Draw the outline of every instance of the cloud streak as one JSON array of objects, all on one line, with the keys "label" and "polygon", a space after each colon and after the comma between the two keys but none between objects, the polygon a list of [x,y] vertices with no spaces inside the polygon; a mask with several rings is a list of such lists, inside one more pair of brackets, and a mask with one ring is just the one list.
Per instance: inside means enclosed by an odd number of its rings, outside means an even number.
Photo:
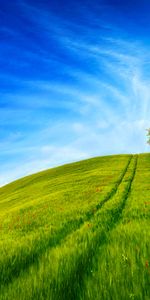
[{"label": "cloud streak", "polygon": [[[120,20],[118,10],[113,18],[114,8],[106,1],[101,1],[100,5],[95,4],[90,10],[89,4],[77,2],[73,12],[74,3],[70,2],[69,6],[62,13],[57,6],[49,5],[47,1],[39,2],[39,6],[33,1],[18,1],[4,9],[4,15],[11,18],[6,25],[4,18],[2,27],[3,37],[0,53],[3,57],[0,61],[1,96],[0,105],[0,142],[1,152],[0,159],[1,163],[0,186],[19,177],[42,169],[93,156],[118,153],[139,152],[149,151],[146,145],[145,129],[149,126],[150,105],[149,70],[148,60],[149,56],[149,46],[146,41],[135,37],[135,33],[128,34],[129,27],[119,27],[115,19]],[[16,14],[20,15],[16,22]]]}]

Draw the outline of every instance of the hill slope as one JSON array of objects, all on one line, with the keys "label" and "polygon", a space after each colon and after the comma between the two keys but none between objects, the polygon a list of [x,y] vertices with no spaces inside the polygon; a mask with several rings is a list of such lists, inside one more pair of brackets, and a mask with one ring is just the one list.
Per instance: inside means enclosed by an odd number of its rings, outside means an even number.
[{"label": "hill slope", "polygon": [[45,171],[16,181],[0,189],[0,299],[56,299],[64,300],[77,299],[146,299],[150,299],[150,233],[149,229],[150,221],[150,153],[140,155],[121,155],[95,158]]}]

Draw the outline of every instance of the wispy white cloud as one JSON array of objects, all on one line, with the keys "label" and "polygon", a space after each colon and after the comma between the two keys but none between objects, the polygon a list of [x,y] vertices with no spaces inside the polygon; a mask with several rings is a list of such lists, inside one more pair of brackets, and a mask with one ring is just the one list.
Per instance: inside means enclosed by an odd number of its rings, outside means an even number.
[{"label": "wispy white cloud", "polygon": [[[6,74],[5,81],[20,84],[20,89],[16,89],[12,92],[5,91],[1,93],[0,125],[4,133],[1,137],[1,166],[0,185],[1,185],[21,176],[64,163],[92,156],[117,153],[140,152],[147,151],[145,129],[149,126],[150,104],[150,83],[144,68],[149,56],[149,50],[139,41],[130,41],[123,38],[115,38],[101,30],[110,26],[111,32],[118,29],[102,21],[102,26],[98,26],[99,19],[95,18],[94,25],[90,29],[94,35],[93,39],[89,39],[85,31],[86,24],[74,24],[67,20],[62,20],[51,12],[40,9],[24,1],[19,1],[23,16],[32,22],[37,30],[44,44],[34,41],[34,50],[27,46],[24,50],[24,63],[28,62],[28,58],[35,60],[44,66],[57,72],[56,76],[34,76],[30,78],[20,77],[15,74]],[[55,41],[55,49],[59,51],[50,52],[50,48],[45,48],[45,42],[49,43],[51,40]],[[86,17],[94,19],[95,12],[91,11]],[[19,39],[21,33],[18,29],[16,33]],[[2,100],[5,105],[2,107]]]}]

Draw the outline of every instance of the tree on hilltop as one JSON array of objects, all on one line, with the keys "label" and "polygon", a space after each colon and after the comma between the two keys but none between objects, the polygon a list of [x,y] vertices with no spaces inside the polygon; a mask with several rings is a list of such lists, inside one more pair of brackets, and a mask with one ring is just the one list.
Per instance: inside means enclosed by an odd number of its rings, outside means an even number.
[{"label": "tree on hilltop", "polygon": [[148,131],[147,136],[148,138],[147,142],[150,146],[150,127],[148,130],[147,128],[147,133]]}]

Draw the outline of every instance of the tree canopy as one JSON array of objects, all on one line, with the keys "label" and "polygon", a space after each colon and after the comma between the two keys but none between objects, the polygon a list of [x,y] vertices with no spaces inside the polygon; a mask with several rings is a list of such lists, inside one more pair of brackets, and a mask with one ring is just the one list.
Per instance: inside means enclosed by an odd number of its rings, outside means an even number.
[{"label": "tree canopy", "polygon": [[147,142],[150,146],[150,128],[148,129],[147,130],[147,134],[148,138]]}]

